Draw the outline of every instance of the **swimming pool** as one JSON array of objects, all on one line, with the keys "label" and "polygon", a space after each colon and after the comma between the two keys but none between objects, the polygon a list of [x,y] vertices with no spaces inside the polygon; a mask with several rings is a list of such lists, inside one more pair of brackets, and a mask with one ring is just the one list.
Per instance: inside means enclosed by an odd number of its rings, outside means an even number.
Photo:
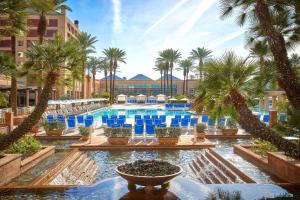
[{"label": "swimming pool", "polygon": [[109,117],[112,115],[117,115],[117,116],[121,115],[125,115],[127,119],[128,118],[134,118],[135,115],[164,115],[168,116],[183,115],[190,115],[194,113],[190,111],[174,110],[168,110],[160,108],[136,108],[132,109],[132,108],[127,109],[111,108],[104,108],[92,113],[94,117],[95,118],[99,118],[104,115],[108,115]]}]

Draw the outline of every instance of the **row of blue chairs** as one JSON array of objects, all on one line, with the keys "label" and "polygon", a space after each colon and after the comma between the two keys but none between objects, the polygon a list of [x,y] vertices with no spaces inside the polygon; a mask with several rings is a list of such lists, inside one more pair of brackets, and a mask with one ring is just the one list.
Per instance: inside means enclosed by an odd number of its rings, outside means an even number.
[{"label": "row of blue chairs", "polygon": [[151,104],[156,104],[157,102],[157,100],[147,100],[146,103]]},{"label": "row of blue chairs", "polygon": [[191,108],[192,106],[192,104],[176,104],[168,103],[170,104],[165,104],[165,108],[168,109],[175,109],[173,108],[178,109]]},{"label": "row of blue chairs", "polygon": [[94,119],[92,115],[85,115],[87,116],[79,115],[77,116],[73,115],[69,115],[66,120],[65,115],[57,115],[56,119],[54,116],[55,115],[47,115],[46,120],[49,122],[54,122],[52,121],[56,120],[63,123],[67,123],[68,130],[69,129],[76,128],[77,126],[77,124],[84,124],[84,126],[89,127],[93,125]]},{"label": "row of blue chairs", "polygon": [[137,100],[127,100],[127,103],[137,103]]}]

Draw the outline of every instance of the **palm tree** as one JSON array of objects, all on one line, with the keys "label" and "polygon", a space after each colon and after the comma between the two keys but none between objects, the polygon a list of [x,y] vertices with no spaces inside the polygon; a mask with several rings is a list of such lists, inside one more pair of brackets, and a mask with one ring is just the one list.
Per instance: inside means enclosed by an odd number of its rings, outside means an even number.
[{"label": "palm tree", "polygon": [[82,71],[82,92],[82,98],[85,98],[85,82],[86,66],[88,55],[95,52],[95,48],[94,45],[97,41],[96,37],[92,36],[92,35],[85,32],[81,32],[77,37],[77,40],[80,48],[81,54],[81,61],[83,70]]},{"label": "palm tree", "polygon": [[199,48],[199,47],[197,48],[192,50],[190,54],[191,54],[191,59],[196,60],[194,61],[198,61],[199,65],[198,63],[199,79],[202,80],[203,76],[202,70],[204,63],[205,60],[211,57],[212,51],[204,48],[205,47]]},{"label": "palm tree", "polygon": [[188,85],[188,74],[190,70],[193,66],[193,64],[192,60],[188,59],[184,59],[179,62],[179,64],[178,68],[175,69],[182,71],[183,73],[184,80],[183,85],[183,94],[186,94],[187,93]]},{"label": "palm tree", "polygon": [[292,105],[297,109],[300,110],[300,83],[294,71],[288,58],[287,49],[290,46],[299,41],[300,36],[299,35],[299,0],[283,1],[274,1],[256,0],[252,1],[236,0],[221,0],[221,9],[222,11],[221,16],[224,18],[232,15],[233,12],[237,10],[239,12],[237,15],[237,20],[240,25],[245,25],[248,20],[255,28],[250,29],[250,34],[255,33],[251,40],[257,40],[262,39],[266,40],[274,57],[275,65],[277,73],[280,74],[277,78],[279,86],[286,91],[287,96]]},{"label": "palm tree", "polygon": [[9,76],[13,76],[13,75],[15,72],[17,67],[14,61],[14,60],[11,55],[4,53],[0,53],[0,74],[2,75]]},{"label": "palm tree", "polygon": [[112,88],[113,88],[112,92],[112,96],[114,97],[115,91],[115,80],[116,70],[118,66],[118,62],[125,63],[126,63],[125,58],[126,60],[125,55],[126,57],[126,52],[120,49],[116,48],[115,54],[114,57],[113,74],[113,84]]},{"label": "palm tree", "polygon": [[206,76],[201,86],[205,91],[204,101],[210,102],[209,108],[213,109],[217,107],[219,110],[230,111],[228,113],[238,120],[239,124],[249,133],[264,140],[267,140],[274,144],[280,149],[290,153],[290,154],[299,156],[299,150],[296,144],[284,139],[278,134],[272,130],[253,115],[247,104],[247,99],[252,97],[254,84],[257,71],[256,67],[250,62],[245,62],[245,60],[236,56],[231,52],[227,52],[219,59],[207,62],[205,68]]},{"label": "palm tree", "polygon": [[100,71],[100,67],[101,61],[99,58],[95,57],[90,57],[88,60],[87,66],[89,71],[92,73],[93,85],[93,95],[95,95],[96,87],[96,73]]},{"label": "palm tree", "polygon": [[103,58],[100,63],[100,70],[104,72],[105,82],[105,92],[108,92],[108,72],[110,68],[109,61],[107,59]]},{"label": "palm tree", "polygon": [[163,75],[165,67],[165,63],[161,62],[156,62],[155,67],[154,66],[153,70],[158,71],[160,72],[160,76],[161,90],[160,90],[162,94],[163,90]]},{"label": "palm tree", "polygon": [[[39,14],[39,20],[38,27],[37,31],[39,39],[39,43],[42,44],[44,40],[44,37],[46,33],[47,27],[47,14],[50,12],[55,12],[59,10],[67,10],[71,11],[71,10],[68,6],[64,4],[67,1],[65,0],[30,0],[30,6],[33,10]],[[38,81],[38,86],[37,91],[38,89],[38,95],[40,95],[42,90],[41,79],[41,81]],[[42,73],[38,74],[38,78],[39,76],[42,80]]]},{"label": "palm tree", "polygon": [[[0,4],[0,16],[6,16],[5,21],[6,19],[6,26],[4,30],[4,35],[9,35],[11,39],[11,53],[14,60],[16,59],[16,37],[23,34],[26,30],[27,14],[26,15],[27,1],[25,0],[3,0]],[[12,110],[15,116],[17,115],[17,80],[15,76],[11,76],[11,95],[10,93],[11,104]]]},{"label": "palm tree", "polygon": [[114,93],[114,86],[116,70],[118,66],[118,62],[126,63],[125,60],[125,55],[126,55],[125,51],[115,48],[109,47],[111,48],[105,49],[104,48],[103,53],[108,61],[109,61],[110,85],[110,101],[111,105],[113,103]]},{"label": "palm tree", "polygon": [[[68,63],[69,59],[76,57],[75,54],[78,56],[80,52],[78,50],[76,46],[69,42],[64,42],[64,38],[60,36],[56,36],[53,40],[48,42],[41,45],[37,44],[33,44],[32,48],[26,52],[26,56],[28,60],[24,66],[27,70],[36,71],[41,71],[45,72],[46,76],[45,82],[44,84],[45,86],[42,91],[39,101],[34,110],[22,123],[9,134],[5,136],[0,138],[0,151],[5,149],[11,144],[30,131],[32,127],[36,125],[45,111],[48,105],[48,101],[51,97],[52,89],[59,77],[61,70],[67,70],[71,71],[74,69]],[[42,62],[42,65],[39,64]]]},{"label": "palm tree", "polygon": [[260,41],[256,43],[255,43],[253,47],[250,48],[250,53],[249,57],[253,58],[257,60],[259,60],[258,61],[260,65],[260,70],[262,70],[262,66],[263,68],[266,64],[266,62],[270,61],[270,57],[268,45],[264,41]]},{"label": "palm tree", "polygon": [[170,63],[169,56],[169,51],[165,50],[159,52],[159,56],[156,60],[156,62],[161,62],[165,64],[164,71],[164,94],[167,95],[168,95],[169,87],[169,80],[168,82],[169,74]]},{"label": "palm tree", "polygon": [[170,69],[171,85],[171,96],[173,96],[173,72],[174,64],[178,62],[181,57],[181,52],[180,54],[179,50],[177,50],[169,49],[170,54],[169,52],[170,58],[169,56],[170,62]]}]

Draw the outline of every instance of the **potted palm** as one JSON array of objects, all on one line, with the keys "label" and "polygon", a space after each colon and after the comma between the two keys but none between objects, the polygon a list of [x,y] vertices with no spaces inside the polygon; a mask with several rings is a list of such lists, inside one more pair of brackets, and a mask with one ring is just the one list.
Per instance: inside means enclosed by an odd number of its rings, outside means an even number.
[{"label": "potted palm", "polygon": [[51,122],[48,121],[44,122],[44,126],[46,133],[46,135],[51,136],[61,136],[63,133],[65,129],[65,123],[63,122],[57,121],[59,120],[55,120]]},{"label": "potted palm", "polygon": [[79,129],[79,132],[82,137],[81,138],[82,140],[87,141],[89,138],[92,132],[92,129],[89,127],[80,126],[78,129]]},{"label": "potted palm", "polygon": [[155,133],[158,139],[158,143],[162,145],[174,145],[178,143],[179,136],[181,135],[181,129],[178,127],[170,127],[168,128],[157,128],[155,129]]},{"label": "potted palm", "polygon": [[201,123],[197,124],[194,128],[194,134],[197,139],[204,139],[205,137],[205,130],[207,127],[205,124]]},{"label": "potted palm", "polygon": [[223,135],[236,135],[238,131],[237,124],[234,120],[230,119],[228,119],[226,125],[227,126],[219,126],[219,129],[221,129]]},{"label": "potted palm", "polygon": [[105,128],[105,130],[104,134],[107,138],[108,142],[113,145],[124,145],[128,144],[129,138],[130,137],[131,137],[132,132],[132,128],[123,128],[119,127],[121,128]]}]

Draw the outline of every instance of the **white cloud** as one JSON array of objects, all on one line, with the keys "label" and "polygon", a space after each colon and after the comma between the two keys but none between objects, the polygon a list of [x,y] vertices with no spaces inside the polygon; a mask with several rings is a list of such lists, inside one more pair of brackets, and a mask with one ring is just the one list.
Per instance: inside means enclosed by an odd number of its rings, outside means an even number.
[{"label": "white cloud", "polygon": [[236,38],[243,34],[244,34],[245,30],[240,30],[235,32],[234,32],[226,35],[222,38],[211,42],[210,48],[213,49],[215,49],[223,44]]},{"label": "white cloud", "polygon": [[122,22],[121,17],[121,0],[112,0],[113,8],[113,29],[115,33],[117,33],[121,31],[121,20]]},{"label": "white cloud", "polygon": [[176,33],[180,36],[183,36],[189,32],[194,26],[200,17],[218,0],[202,0],[195,11],[193,13],[189,19],[182,25],[180,26],[178,32]]},{"label": "white cloud", "polygon": [[166,19],[179,8],[185,3],[190,0],[182,0],[178,3],[170,10],[163,16],[158,20],[144,32],[145,35],[152,31],[153,29]]}]

